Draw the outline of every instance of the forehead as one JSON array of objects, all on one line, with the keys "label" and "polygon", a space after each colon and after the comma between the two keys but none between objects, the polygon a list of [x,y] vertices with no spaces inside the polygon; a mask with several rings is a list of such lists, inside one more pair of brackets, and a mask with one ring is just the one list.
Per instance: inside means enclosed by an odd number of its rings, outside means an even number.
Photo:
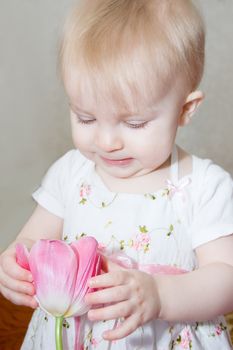
[{"label": "forehead", "polygon": [[174,99],[184,94],[181,83],[181,79],[177,79],[171,84],[163,84],[157,80],[154,83],[153,95],[150,90],[149,94],[144,87],[141,91],[129,86],[128,84],[124,84],[116,86],[111,86],[103,79],[96,81],[87,76],[82,76],[78,70],[70,69],[64,78],[64,84],[70,105],[74,107],[94,114],[97,113],[125,114],[136,114],[149,109],[153,109],[157,105],[168,99]]}]

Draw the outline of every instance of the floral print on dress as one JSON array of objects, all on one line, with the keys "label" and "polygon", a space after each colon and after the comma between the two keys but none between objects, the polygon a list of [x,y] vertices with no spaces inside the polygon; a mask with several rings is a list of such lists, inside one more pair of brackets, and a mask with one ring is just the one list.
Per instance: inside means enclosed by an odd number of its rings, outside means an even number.
[{"label": "floral print on dress", "polygon": [[168,236],[168,237],[172,235],[174,231],[174,227],[172,224],[169,226],[169,230],[166,235]]},{"label": "floral print on dress", "polygon": [[[174,185],[170,180],[167,180],[167,186],[160,190],[155,193],[144,193],[144,197],[153,201],[157,200],[160,196],[162,198],[164,197],[168,199],[172,199],[172,197],[176,194],[181,197],[183,201],[186,199],[186,187],[191,183],[191,179],[187,178],[178,183],[178,185]],[[79,198],[80,196],[79,203],[81,205],[85,205],[89,201],[93,205],[99,208],[103,208],[107,207],[118,197],[118,193],[112,193],[111,198],[100,199],[98,203],[96,203],[96,197],[94,201],[92,200],[95,196],[95,188],[87,182],[83,181],[80,186],[79,193]]]},{"label": "floral print on dress", "polygon": [[[93,328],[92,328],[87,331],[89,332],[87,332],[82,345],[81,346],[81,350],[83,349],[84,350],[95,349],[99,348],[100,342],[101,344],[104,340],[101,334],[97,337],[98,336],[93,336]],[[102,323],[105,323],[105,321],[102,321]]]},{"label": "floral print on dress", "polygon": [[180,349],[186,349],[184,350],[192,349],[192,336],[190,331],[188,327],[185,327],[175,340],[172,341],[172,346],[171,348],[172,350],[176,348],[176,345],[178,345]]},{"label": "floral print on dress", "polygon": [[215,327],[213,331],[210,335],[213,337],[217,337],[221,335],[223,332],[227,331],[227,329],[226,325],[224,325],[221,321],[219,324],[215,325]]},{"label": "floral print on dress", "polygon": [[145,225],[143,226],[139,226],[139,233],[136,234],[129,242],[129,246],[130,246],[137,251],[142,251],[145,253],[149,251],[150,243],[151,239],[150,235],[146,226]]},{"label": "floral print on dress", "polygon": [[99,242],[99,248],[103,253],[108,250],[112,251],[112,253],[116,251],[122,251],[128,248],[132,249],[138,252],[143,251],[141,252],[147,253],[149,250],[151,241],[151,237],[146,225],[143,225],[138,227],[138,232],[134,233],[131,238],[127,240],[121,239],[121,240],[116,237],[116,235],[111,235],[107,243]]},{"label": "floral print on dress", "polygon": [[79,205],[84,205],[88,203],[97,208],[106,208],[114,202],[118,195],[118,193],[111,193],[106,196],[104,196],[102,192],[100,192],[99,188],[89,184],[87,181],[82,181],[80,186],[79,189]]},{"label": "floral print on dress", "polygon": [[157,199],[157,196],[153,194],[149,193],[147,193],[144,195],[146,199],[147,198],[153,200],[153,201]]},{"label": "floral print on dress", "polygon": [[[149,252],[152,238],[151,235],[162,230],[164,237],[170,238],[170,236],[174,236],[175,230],[174,224],[170,224],[168,227],[160,228],[156,228],[150,229],[145,225],[138,225],[138,232],[132,234],[132,236],[128,239],[120,239],[116,238],[121,235],[111,235],[106,243],[99,242],[99,249],[103,252],[107,250],[111,250],[113,252],[117,251],[115,250],[123,251],[127,249],[132,249],[137,252],[141,252],[145,253]],[[112,225],[112,221],[110,221],[103,227],[106,229]]]},{"label": "floral print on dress", "polygon": [[181,342],[180,344],[182,349],[191,349],[192,347],[192,342],[191,333],[189,329],[185,328],[182,333],[181,338]]},{"label": "floral print on dress", "polygon": [[93,335],[93,331],[91,328],[87,333],[85,337],[82,345],[81,346],[81,350],[89,350],[90,345],[92,345]]},{"label": "floral print on dress", "polygon": [[79,204],[83,204],[82,205],[86,204],[88,196],[90,195],[91,191],[91,187],[90,185],[86,183],[82,183],[80,187],[80,193],[79,191],[80,199]]}]

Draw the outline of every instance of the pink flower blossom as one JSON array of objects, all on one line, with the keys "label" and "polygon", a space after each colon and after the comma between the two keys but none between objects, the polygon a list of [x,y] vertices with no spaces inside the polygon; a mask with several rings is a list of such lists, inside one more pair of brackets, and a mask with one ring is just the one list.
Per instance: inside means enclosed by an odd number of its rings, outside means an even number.
[{"label": "pink flower blossom", "polygon": [[16,254],[17,262],[24,268],[30,270],[33,276],[36,294],[40,307],[50,314],[57,316],[69,317],[84,314],[88,309],[84,302],[84,298],[89,289],[87,283],[88,279],[98,273],[99,265],[99,257],[97,253],[97,243],[95,239],[91,237],[84,237],[79,240],[69,245],[65,242],[60,240],[40,240],[35,243],[29,253],[24,245],[18,244],[16,247]]},{"label": "pink flower blossom", "polygon": [[[97,251],[98,243],[93,237],[84,237],[69,245],[65,242],[60,240],[38,240],[32,247],[30,253],[23,244],[17,244],[16,249],[16,259],[19,265],[24,268],[31,271],[34,280],[34,284],[36,292],[36,298],[41,308],[46,312],[52,315],[56,318],[56,350],[62,350],[62,321],[64,317],[79,316],[87,312],[89,308],[83,299],[90,289],[87,283],[89,278],[98,274],[100,267],[100,258]],[[78,317],[75,318],[76,331],[75,350],[80,349],[79,339],[80,325]]]}]

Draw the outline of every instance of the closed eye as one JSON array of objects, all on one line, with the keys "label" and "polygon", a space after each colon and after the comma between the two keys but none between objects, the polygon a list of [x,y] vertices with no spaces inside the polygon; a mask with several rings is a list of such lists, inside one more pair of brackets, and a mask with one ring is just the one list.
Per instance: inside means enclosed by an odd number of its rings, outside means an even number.
[{"label": "closed eye", "polygon": [[144,128],[148,125],[148,121],[142,121],[144,122],[138,121],[134,121],[136,122],[125,122],[125,123],[129,128],[136,129],[140,129]]},{"label": "closed eye", "polygon": [[83,124],[88,125],[93,123],[93,121],[94,123],[96,119],[91,117],[83,116],[75,114],[77,122],[81,124]]}]

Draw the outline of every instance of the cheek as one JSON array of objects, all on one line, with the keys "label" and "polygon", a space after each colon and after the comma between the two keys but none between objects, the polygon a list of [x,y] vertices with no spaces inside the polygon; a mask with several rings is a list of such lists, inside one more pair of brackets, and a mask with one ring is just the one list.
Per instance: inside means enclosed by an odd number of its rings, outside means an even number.
[{"label": "cheek", "polygon": [[166,125],[165,124],[161,125],[156,125],[158,126],[144,132],[143,136],[139,134],[138,137],[136,136],[131,140],[131,144],[134,145],[134,150],[141,159],[141,161],[145,166],[149,166],[152,163],[159,165],[166,161],[170,155],[172,151],[173,146],[175,139],[177,129],[176,124],[171,123]]},{"label": "cheek", "polygon": [[178,125],[178,121],[175,115],[171,114],[172,115],[165,115],[158,123],[155,127],[153,131],[153,136],[155,141],[158,140],[159,145],[160,143],[164,145],[169,145],[173,144],[174,140],[175,139]]},{"label": "cheek", "polygon": [[85,132],[87,131],[83,128],[76,125],[75,127],[72,127],[72,134],[73,142],[75,147],[81,150],[85,150],[90,148],[90,145],[94,142],[90,141],[92,140],[90,133],[91,132]]}]

